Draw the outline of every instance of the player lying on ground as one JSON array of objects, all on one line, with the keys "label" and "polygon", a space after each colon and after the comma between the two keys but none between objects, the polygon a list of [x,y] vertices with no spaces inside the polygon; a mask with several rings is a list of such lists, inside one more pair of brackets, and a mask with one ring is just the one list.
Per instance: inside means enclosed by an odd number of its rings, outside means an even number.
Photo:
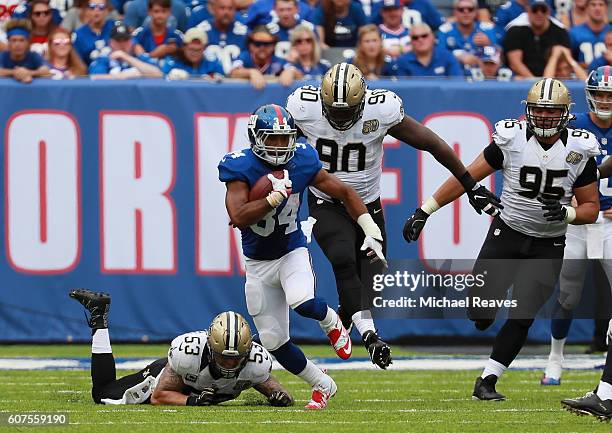
[{"label": "player lying on ground", "polygon": [[612,420],[612,320],[610,320],[606,339],[608,346],[608,351],[605,365],[601,379],[596,389],[592,392],[588,392],[585,396],[571,399],[566,399],[561,401],[562,406],[568,410],[579,415],[592,415],[603,421],[608,421]]},{"label": "player lying on ground", "polygon": [[192,332],[177,337],[172,341],[167,358],[160,358],[137,373],[116,379],[116,370],[108,330],[108,316],[111,299],[109,294],[81,289],[70,291],[70,297],[80,302],[92,314],[88,322],[92,330],[92,352],[91,361],[92,397],[96,403],[109,404],[138,404],[199,406],[212,405],[237,398],[242,391],[252,387],[264,395],[272,406],[289,406],[293,404],[293,398],[271,374],[272,360],[265,348],[253,342],[249,325],[241,315],[230,311],[222,313],[214,318],[208,330]]},{"label": "player lying on ground", "polygon": [[[491,355],[481,376],[476,381],[472,398],[483,400],[504,400],[504,396],[496,391],[495,386],[498,379],[517,356],[525,341],[536,314],[552,294],[562,266],[567,224],[590,224],[597,219],[599,208],[597,189],[597,167],[594,157],[600,154],[599,145],[593,134],[583,130],[567,128],[570,117],[571,98],[563,82],[548,78],[536,82],[529,91],[526,102],[526,121],[504,120],[496,124],[492,142],[468,168],[476,180],[481,180],[499,170],[503,171],[502,203],[504,207],[499,217],[493,220],[473,270],[474,275],[486,275],[486,282],[481,287],[473,286],[468,296],[499,300],[505,300],[510,286],[518,308],[509,308],[508,319],[497,334]],[[459,197],[463,191],[461,185],[451,177],[406,222],[403,235],[407,241],[416,241],[430,214]],[[486,330],[494,321],[498,308],[483,308],[470,304],[468,316],[479,330]],[[570,206],[573,195],[577,202],[577,207]]]},{"label": "player lying on ground", "polygon": [[306,408],[323,409],[337,388],[333,380],[314,365],[290,339],[289,326],[289,307],[302,316],[316,320],[327,335],[338,356],[346,360],[351,354],[351,340],[336,312],[321,298],[315,295],[315,279],[305,238],[298,218],[302,194],[309,185],[313,185],[330,196],[343,202],[348,212],[365,233],[362,248],[372,258],[384,261],[381,232],[356,192],[324,169],[314,148],[303,144],[296,144],[297,131],[292,116],[281,106],[270,104],[256,109],[249,120],[248,131],[251,147],[226,155],[219,164],[219,178],[227,187],[225,204],[232,224],[241,230],[246,269],[245,293],[248,310],[255,323],[263,346],[268,349],[285,369],[301,378],[313,387],[312,398]]},{"label": "player lying on ground", "polygon": [[[386,253],[385,221],[380,196],[384,138],[387,134],[417,149],[429,152],[458,179],[470,198],[470,202],[479,213],[483,210],[490,214],[496,214],[499,199],[475,181],[449,145],[432,131],[404,113],[402,100],[393,92],[383,89],[369,90],[358,67],[350,64],[340,63],[331,68],[323,77],[320,88],[309,86],[300,87],[288,97],[287,108],[294,118],[299,131],[317,151],[325,169],[356,190],[383,235],[383,253]],[[312,184],[309,190],[309,209],[311,217],[317,221],[313,229],[314,237],[333,267],[340,303],[338,312],[345,327],[350,330],[353,324],[359,333],[373,363],[384,369],[391,363],[391,349],[377,334],[370,310],[373,293],[371,287],[372,276],[383,272],[382,262],[371,262],[361,249],[364,235],[344,205]]]},{"label": "player lying on ground", "polygon": [[[561,380],[564,346],[572,321],[572,312],[580,303],[586,273],[590,259],[599,260],[608,280],[608,286],[601,290],[610,290],[612,278],[612,192],[609,186],[609,179],[601,179],[599,190],[600,216],[595,224],[579,226],[568,225],[564,259],[559,281],[560,288],[559,299],[560,308],[556,318],[551,321],[551,349],[546,369],[541,381],[541,385],[559,385]],[[594,135],[607,155],[612,153],[612,88],[612,66],[602,66],[590,73],[585,83],[585,91],[590,112],[577,114],[571,122],[569,127],[587,130]],[[596,157],[599,163],[610,158],[603,154]]]}]

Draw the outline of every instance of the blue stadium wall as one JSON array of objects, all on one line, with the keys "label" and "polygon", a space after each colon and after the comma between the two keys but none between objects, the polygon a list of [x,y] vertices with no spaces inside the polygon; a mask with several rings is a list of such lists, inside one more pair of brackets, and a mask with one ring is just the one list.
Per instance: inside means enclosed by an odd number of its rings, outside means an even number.
[{"label": "blue stadium wall", "polygon": [[[111,333],[114,340],[167,340],[180,333],[205,327],[217,312],[232,308],[246,315],[240,259],[236,253],[236,237],[227,226],[222,199],[223,185],[213,185],[219,154],[246,145],[245,123],[249,112],[263,103],[283,103],[292,89],[270,84],[264,91],[256,91],[245,84],[228,83],[221,85],[191,82],[139,81],[118,82],[84,81],[60,82],[41,80],[26,86],[3,79],[0,83],[0,123],[6,127],[0,137],[1,199],[0,264],[0,341],[60,341],[89,339],[81,308],[66,296],[71,287],[86,287],[112,293]],[[406,82],[382,81],[370,84],[374,88],[388,88],[402,97],[406,113],[438,130],[453,145],[461,144],[461,155],[466,163],[487,144],[491,126],[499,119],[521,117],[528,83],[511,83],[415,80]],[[387,233],[390,259],[418,259],[437,246],[404,243],[400,233],[404,221],[417,205],[420,197],[433,189],[447,176],[410,147],[389,142],[385,153]],[[126,216],[125,212],[138,204],[125,204],[103,188],[115,188],[113,194],[122,196],[120,175],[115,179],[112,163],[125,176],[123,150],[128,157],[135,152],[144,170],[135,177],[152,180],[150,170],[160,164],[160,175],[170,179],[158,201]],[[391,339],[406,336],[491,336],[495,329],[479,335],[466,320],[387,320],[377,321],[382,335]],[[312,249],[318,292],[335,307],[337,299],[331,268],[316,245]],[[320,340],[322,335],[317,324],[292,315],[292,336]],[[569,83],[577,112],[587,109],[581,83]],[[483,235],[488,223],[486,217],[470,216],[463,225]],[[570,339],[588,340],[591,332],[587,320],[573,327]],[[548,341],[548,322],[537,321],[531,332],[531,339]],[[43,205],[38,194],[42,188],[59,198]],[[159,221],[152,220],[151,211],[156,205],[167,212]],[[473,254],[481,244],[466,238],[463,247]],[[62,209],[76,207],[76,214],[64,215]],[[220,235],[221,243],[201,244]],[[156,139],[171,143],[156,149]],[[116,212],[105,214],[113,199]],[[101,221],[113,217],[115,226]],[[40,170],[45,170],[46,182],[41,181]],[[75,193],[63,193],[62,188],[75,189]],[[173,251],[158,251],[161,244]],[[65,237],[56,225],[71,234]],[[438,231],[448,238],[443,225]],[[153,179],[147,188],[157,188]],[[465,202],[460,209],[470,212]],[[475,139],[471,133],[481,128]],[[437,224],[447,224],[442,216]],[[165,169],[164,160],[172,161]]]}]

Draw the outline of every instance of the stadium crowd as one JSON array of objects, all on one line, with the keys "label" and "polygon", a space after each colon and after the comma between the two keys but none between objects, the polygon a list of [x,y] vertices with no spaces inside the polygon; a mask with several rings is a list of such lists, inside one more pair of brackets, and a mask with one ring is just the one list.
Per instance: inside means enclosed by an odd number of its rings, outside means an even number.
[{"label": "stadium crowd", "polygon": [[88,76],[92,79],[121,79],[137,77],[165,77],[171,80],[193,78],[221,81],[225,78],[247,79],[256,88],[262,88],[271,80],[288,86],[296,79],[321,77],[332,63],[346,59],[358,67],[368,79],[388,77],[462,77],[475,81],[490,79],[504,81],[544,76],[565,79],[585,79],[589,71],[612,61],[612,27],[609,23],[607,0],[509,0],[501,5],[494,5],[492,0],[447,0],[453,15],[445,17],[431,0],[194,0],[189,3],[176,0],[0,0],[0,77],[8,77],[26,83],[37,77],[60,79]]}]

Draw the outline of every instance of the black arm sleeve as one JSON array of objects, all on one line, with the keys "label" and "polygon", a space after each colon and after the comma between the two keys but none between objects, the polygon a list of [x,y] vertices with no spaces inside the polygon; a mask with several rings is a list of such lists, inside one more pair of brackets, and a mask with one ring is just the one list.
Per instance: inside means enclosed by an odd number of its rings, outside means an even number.
[{"label": "black arm sleeve", "polygon": [[577,188],[585,186],[597,181],[597,165],[594,157],[591,157],[587,162],[582,172],[576,179],[572,187]]},{"label": "black arm sleeve", "polygon": [[484,149],[483,154],[485,159],[490,166],[497,170],[501,170],[503,167],[504,156],[503,153],[499,147],[495,142],[492,142]]}]

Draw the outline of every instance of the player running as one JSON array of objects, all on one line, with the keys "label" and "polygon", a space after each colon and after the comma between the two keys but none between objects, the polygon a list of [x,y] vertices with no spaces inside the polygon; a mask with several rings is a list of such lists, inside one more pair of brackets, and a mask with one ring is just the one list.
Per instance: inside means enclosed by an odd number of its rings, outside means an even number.
[{"label": "player running", "polygon": [[[388,134],[420,150],[428,151],[458,179],[470,198],[470,202],[479,214],[482,210],[493,215],[498,212],[499,200],[483,186],[476,183],[452,149],[437,135],[412,118],[404,115],[402,100],[394,93],[385,89],[368,90],[362,74],[353,64],[341,63],[334,66],[325,74],[320,87],[307,86],[299,88],[288,97],[287,109],[293,116],[300,133],[305,136],[309,144],[316,149],[325,169],[356,190],[367,207],[368,212],[384,234],[385,224],[380,197],[384,137]],[[391,349],[377,334],[369,307],[370,301],[364,302],[372,292],[369,288],[372,275],[383,272],[383,264],[379,262],[371,263],[361,248],[365,236],[341,202],[312,184],[309,191],[309,208],[311,217],[318,221],[313,228],[315,238],[331,264],[335,276],[340,304],[338,312],[347,330],[354,324],[360,335],[373,363],[384,369],[391,363]],[[383,237],[383,250],[386,254],[386,236]]]},{"label": "player running", "polygon": [[[562,82],[548,78],[537,81],[530,89],[526,101],[526,121],[502,120],[496,124],[492,142],[468,168],[479,181],[501,169],[503,173],[502,203],[504,208],[499,217],[493,220],[473,270],[474,275],[489,275],[482,287],[474,286],[470,292],[470,298],[504,300],[511,285],[517,308],[509,308],[507,320],[496,336],[491,355],[482,374],[476,381],[472,398],[482,400],[505,400],[504,396],[496,391],[496,382],[518,354],[525,341],[536,314],[553,292],[562,264],[567,224],[591,224],[597,219],[599,208],[597,189],[597,165],[594,157],[600,154],[599,145],[593,134],[581,129],[568,129],[571,103],[569,91]],[[449,179],[426,201],[440,207],[454,201],[462,193],[460,184],[454,179]],[[494,321],[498,309],[469,305],[468,316],[479,330],[486,330]],[[404,232],[407,242],[417,239],[430,212],[423,206],[406,222]],[[572,195],[576,198],[577,207],[570,206]]]},{"label": "player running", "polygon": [[70,291],[69,296],[82,304],[90,313],[88,324],[92,330],[92,350],[91,361],[92,395],[94,401],[99,404],[141,404],[203,406],[212,405],[237,398],[244,390],[252,387],[264,395],[272,406],[289,406],[293,404],[293,398],[270,373],[272,366],[271,355],[260,345],[253,342],[249,325],[240,314],[230,311],[221,313],[213,319],[208,331],[192,332],[178,336],[172,341],[167,358],[161,358],[136,373],[117,379],[114,359],[108,331],[108,316],[111,299],[109,294],[83,289]]},{"label": "player running", "polygon": [[[302,316],[317,320],[339,356],[346,360],[351,354],[351,342],[347,332],[335,311],[327,306],[324,300],[315,295],[315,280],[305,239],[298,217],[302,192],[311,184],[345,204],[347,211],[362,229],[364,234],[362,249],[373,258],[384,261],[381,232],[356,192],[323,169],[316,152],[312,147],[296,143],[297,132],[293,118],[284,108],[276,105],[264,105],[252,113],[247,130],[252,147],[225,155],[219,165],[219,179],[227,184],[226,207],[232,224],[241,229],[243,250],[246,266],[246,280],[245,289],[247,308],[255,323],[263,346],[268,349],[285,369],[298,376],[313,387],[312,398],[306,407],[310,409],[323,409],[338,389],[333,380],[306,358],[300,349],[291,342],[289,332],[289,307]],[[250,191],[266,175],[271,184],[271,191],[264,197],[249,201]],[[282,178],[274,177],[273,170],[282,173]]]},{"label": "player running", "polygon": [[[542,385],[559,385],[561,380],[564,346],[572,322],[571,311],[579,305],[589,259],[599,259],[609,281],[612,281],[612,218],[612,190],[609,185],[610,179],[602,178],[599,183],[600,216],[595,224],[580,226],[568,226],[563,265],[560,276],[560,316],[565,318],[553,319],[551,323],[551,348],[547,366],[541,382]],[[569,126],[586,130],[594,134],[602,149],[609,155],[612,150],[612,91],[612,67],[602,66],[589,74],[585,84],[585,91],[590,112],[577,114]],[[596,158],[598,163],[608,160],[608,156],[601,155]]]}]

